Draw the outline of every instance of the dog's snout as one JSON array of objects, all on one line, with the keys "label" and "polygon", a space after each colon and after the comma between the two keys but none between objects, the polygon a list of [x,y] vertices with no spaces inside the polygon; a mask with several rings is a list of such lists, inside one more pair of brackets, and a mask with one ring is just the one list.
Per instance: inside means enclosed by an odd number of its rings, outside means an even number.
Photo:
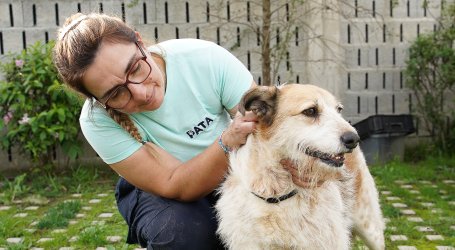
[{"label": "dog's snout", "polygon": [[356,133],[352,132],[346,132],[342,134],[340,140],[341,138],[342,143],[349,149],[353,149],[357,146],[360,139],[358,135]]}]

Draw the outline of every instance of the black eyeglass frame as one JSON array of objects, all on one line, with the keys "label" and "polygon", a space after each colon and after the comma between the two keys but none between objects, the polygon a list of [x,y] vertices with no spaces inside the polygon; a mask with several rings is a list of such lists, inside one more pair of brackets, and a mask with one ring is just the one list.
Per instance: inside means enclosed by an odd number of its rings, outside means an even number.
[{"label": "black eyeglass frame", "polygon": [[[147,60],[147,56],[145,52],[142,48],[137,41],[135,41],[135,45],[137,46],[140,51],[142,55],[142,57],[137,60],[128,71],[126,75],[126,81],[122,84],[118,85],[113,89],[112,89],[107,97],[101,99],[105,99],[105,101],[99,100],[95,97],[94,97],[97,102],[104,108],[121,109],[128,105],[128,104],[131,100],[132,96],[132,94],[129,88],[128,89],[128,84],[141,84],[146,80],[147,80],[150,75],[152,71],[152,67],[151,66]],[[149,69],[149,71],[147,75],[143,81],[139,82],[130,81],[129,76],[134,67],[140,60],[142,60],[148,65]],[[121,107],[113,107],[107,104],[112,96],[120,90],[121,88],[125,88],[129,93],[129,98],[127,102]]]}]

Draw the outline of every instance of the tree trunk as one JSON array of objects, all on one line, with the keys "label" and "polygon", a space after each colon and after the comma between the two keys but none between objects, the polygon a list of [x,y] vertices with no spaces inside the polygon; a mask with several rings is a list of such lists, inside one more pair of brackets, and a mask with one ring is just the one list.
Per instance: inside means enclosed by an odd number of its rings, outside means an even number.
[{"label": "tree trunk", "polygon": [[261,51],[262,61],[262,85],[268,86],[272,85],[271,72],[271,63],[270,40],[271,18],[271,5],[270,0],[263,0],[262,10],[262,31],[261,35],[262,41]]}]

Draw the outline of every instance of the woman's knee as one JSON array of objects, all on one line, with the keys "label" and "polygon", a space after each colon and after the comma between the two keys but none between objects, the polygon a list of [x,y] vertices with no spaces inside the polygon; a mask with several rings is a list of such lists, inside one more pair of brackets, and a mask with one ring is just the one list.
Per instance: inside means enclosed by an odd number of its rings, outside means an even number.
[{"label": "woman's knee", "polygon": [[206,201],[202,201],[190,203],[184,203],[171,201],[169,206],[158,215],[153,218],[148,218],[141,228],[139,228],[142,240],[141,245],[146,245],[151,249],[218,249],[219,243],[215,233],[217,226],[213,211]]}]

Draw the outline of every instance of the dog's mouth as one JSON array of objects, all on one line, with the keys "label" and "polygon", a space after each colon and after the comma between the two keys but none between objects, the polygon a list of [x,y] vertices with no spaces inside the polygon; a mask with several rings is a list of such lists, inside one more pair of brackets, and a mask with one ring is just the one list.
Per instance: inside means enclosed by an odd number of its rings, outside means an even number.
[{"label": "dog's mouth", "polygon": [[312,150],[308,148],[306,148],[304,152],[308,155],[319,159],[328,165],[335,167],[339,167],[343,166],[345,158],[344,157],[344,153],[332,154],[325,153],[317,150]]}]

